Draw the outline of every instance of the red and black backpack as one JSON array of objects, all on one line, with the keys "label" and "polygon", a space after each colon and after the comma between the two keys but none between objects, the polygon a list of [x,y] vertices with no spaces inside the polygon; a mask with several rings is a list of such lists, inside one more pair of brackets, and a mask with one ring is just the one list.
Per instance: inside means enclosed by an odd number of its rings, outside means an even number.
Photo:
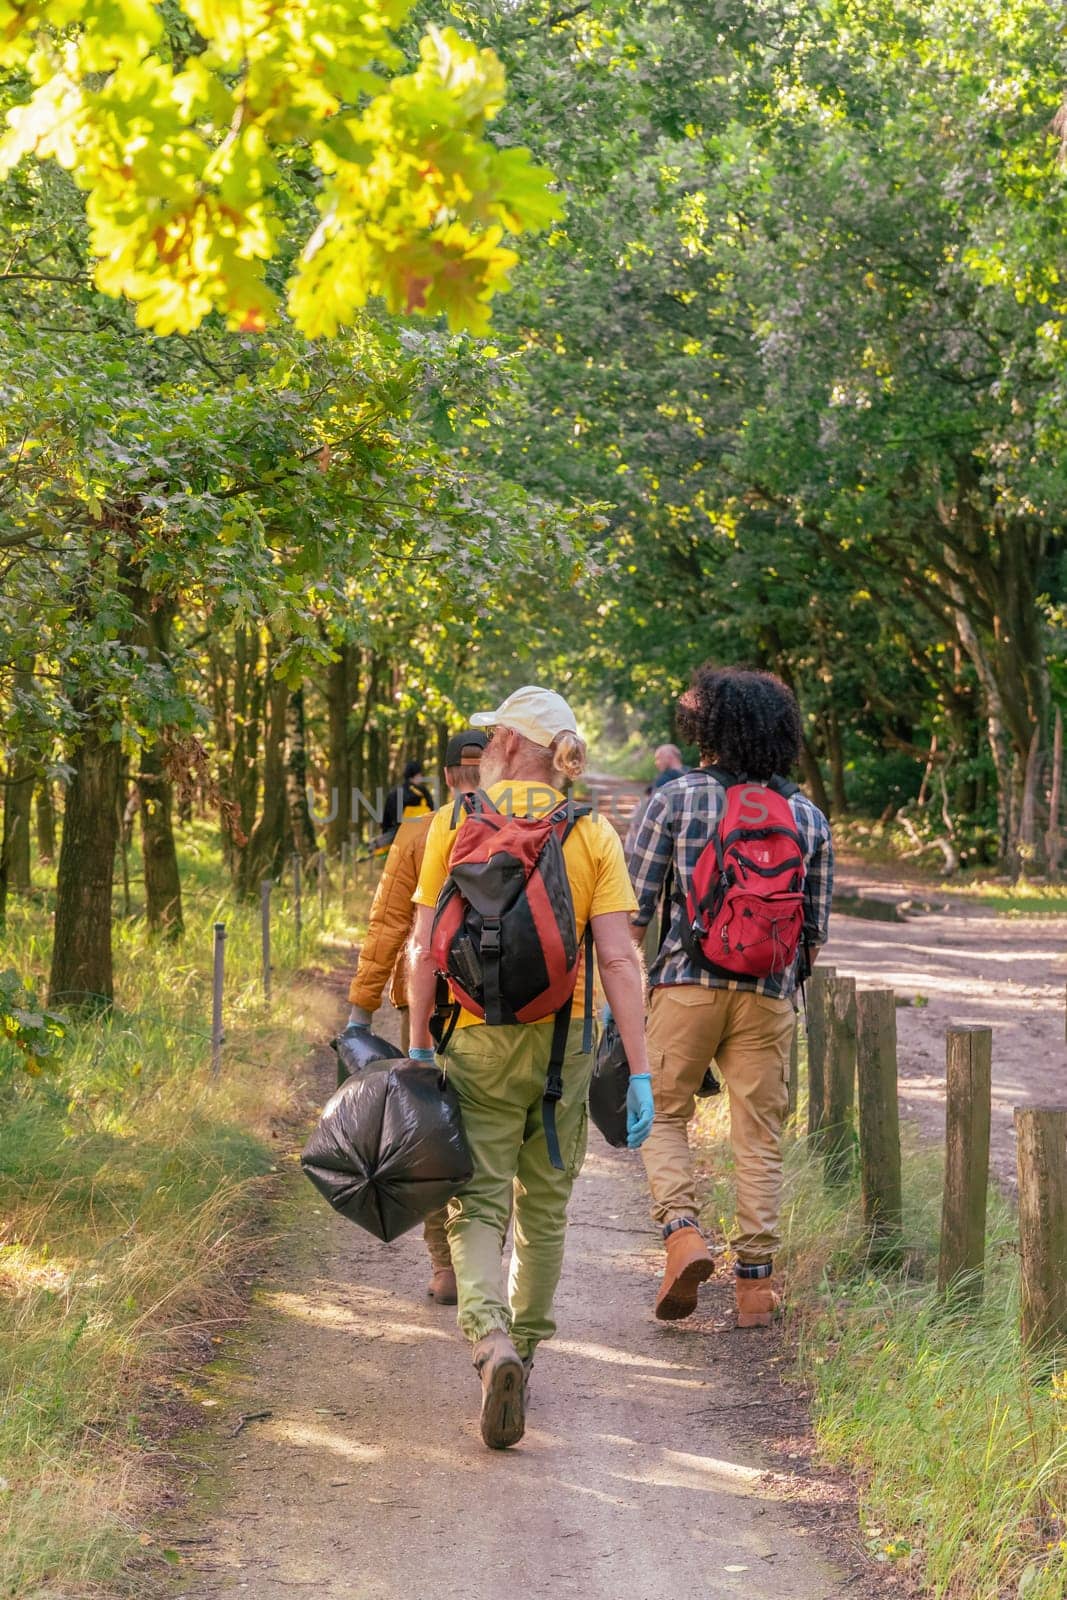
[{"label": "red and black backpack", "polygon": [[776,777],[764,783],[709,768],[703,770],[726,790],[726,804],[717,830],[698,858],[684,903],[686,915],[681,942],[693,963],[720,978],[751,981],[781,976],[791,969],[801,948],[805,922],[805,850],[789,801],[799,788]]},{"label": "red and black backpack", "polygon": [[[452,987],[453,1013],[438,1046],[446,1048],[462,1006],[492,1025],[536,1022],[554,1015],[555,1024],[544,1102],[544,1122],[551,1163],[563,1169],[555,1127],[555,1105],[562,1095],[562,1070],[580,955],[573,902],[563,856],[563,844],[577,821],[591,812],[568,801],[542,817],[515,816],[499,810],[482,791],[462,798],[465,814],[451,849],[450,873],[438,899],[433,924],[431,951],[437,973]],[[589,932],[585,940],[586,1050],[590,1049],[593,973]]]}]

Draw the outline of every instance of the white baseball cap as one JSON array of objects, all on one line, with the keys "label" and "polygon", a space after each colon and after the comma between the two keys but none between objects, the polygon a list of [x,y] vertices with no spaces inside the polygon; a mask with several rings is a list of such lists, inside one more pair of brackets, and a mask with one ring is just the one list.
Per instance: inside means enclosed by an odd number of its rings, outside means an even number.
[{"label": "white baseball cap", "polygon": [[568,703],[558,693],[529,684],[515,691],[494,711],[473,714],[470,719],[472,727],[488,727],[505,726],[514,730],[541,747],[548,748],[559,734],[565,731],[578,732],[576,718]]}]

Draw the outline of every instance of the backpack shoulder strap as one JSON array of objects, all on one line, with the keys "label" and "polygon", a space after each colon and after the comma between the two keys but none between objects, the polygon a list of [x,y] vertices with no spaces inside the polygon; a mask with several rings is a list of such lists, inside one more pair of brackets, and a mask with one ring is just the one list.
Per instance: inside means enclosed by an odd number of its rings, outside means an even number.
[{"label": "backpack shoulder strap", "polygon": [[735,775],[715,766],[702,767],[698,770],[715,780],[726,790],[743,781]]},{"label": "backpack shoulder strap", "polygon": [[472,792],[457,793],[454,800],[451,819],[451,826],[454,831],[459,824],[461,810],[469,816],[489,813],[500,815],[499,810],[485,791],[480,789]]},{"label": "backpack shoulder strap", "polygon": [[799,785],[774,774],[766,786],[787,800],[801,792]]},{"label": "backpack shoulder strap", "polygon": [[560,837],[561,844],[566,841],[578,820],[584,817],[592,815],[593,808],[588,805],[576,805],[569,800],[552,814],[551,820],[555,823],[562,822],[564,827]]},{"label": "backpack shoulder strap", "polygon": [[[558,1170],[564,1170],[556,1125],[556,1107],[563,1094],[563,1064],[566,1053],[574,996],[570,996],[555,1016],[548,1069],[542,1103],[542,1118],[550,1164]],[[582,1045],[583,1053],[591,1054],[593,1043],[594,952],[592,929],[587,925],[583,938],[585,965],[585,1012]]]}]

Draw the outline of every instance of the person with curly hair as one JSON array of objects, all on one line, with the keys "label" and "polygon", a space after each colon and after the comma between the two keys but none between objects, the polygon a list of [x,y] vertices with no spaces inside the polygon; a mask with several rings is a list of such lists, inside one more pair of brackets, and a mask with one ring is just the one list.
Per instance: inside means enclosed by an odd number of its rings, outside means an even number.
[{"label": "person with curly hair", "polygon": [[[707,665],[698,668],[678,705],[677,722],[682,739],[699,747],[700,767],[662,786],[651,798],[628,862],[639,908],[632,920],[634,939],[641,943],[664,895],[669,913],[662,945],[648,972],[651,996],[646,1040],[657,1117],[642,1151],[653,1200],[653,1215],[661,1227],[668,1257],[654,1312],[662,1321],[684,1318],[696,1309],[699,1285],[713,1274],[714,1264],[698,1223],[699,1204],[688,1137],[695,1101],[712,1057],[728,1090],[735,1169],[737,1225],[733,1240],[738,1326],[767,1326],[782,1303],[774,1272],[782,1178],[781,1133],[786,1112],[790,1047],[795,1021],[795,993],[803,970],[827,937],[833,875],[832,844],[828,820],[809,799],[784,781],[797,760],[801,743],[800,713],[793,693],[773,674]],[[736,976],[694,959],[689,898],[699,857],[718,834],[734,780],[787,797],[804,861],[803,935],[795,959],[765,978]]]}]

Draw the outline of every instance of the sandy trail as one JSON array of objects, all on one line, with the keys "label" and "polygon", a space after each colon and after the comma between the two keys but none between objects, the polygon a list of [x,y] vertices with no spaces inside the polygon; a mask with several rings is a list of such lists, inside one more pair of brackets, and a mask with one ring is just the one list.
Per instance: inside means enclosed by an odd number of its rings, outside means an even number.
[{"label": "sandy trail", "polygon": [[[613,1600],[744,1596],[746,1600],[828,1600],[852,1589],[782,1502],[796,1486],[787,1474],[766,1472],[734,1407],[753,1398],[746,1365],[767,1352],[765,1336],[728,1330],[722,1289],[686,1325],[658,1325],[649,1314],[660,1256],[648,1221],[640,1161],[609,1150],[594,1131],[590,1158],[576,1186],[566,1264],[558,1304],[560,1337],[537,1356],[526,1439],[510,1453],[486,1452],[477,1430],[478,1386],[451,1310],[426,1299],[427,1260],[417,1233],[387,1248],[329,1212],[307,1184],[300,1192],[296,1251],[287,1250],[261,1291],[252,1327],[240,1344],[240,1376],[219,1378],[220,1407],[208,1413],[218,1509],[188,1508],[182,1522],[203,1544],[181,1592],[190,1600],[248,1593],[258,1600],[289,1600],[303,1592],[317,1600],[516,1600],[516,1595]],[[242,1412],[272,1412],[229,1437]]]},{"label": "sandy trail", "polygon": [[1067,1104],[1067,1048],[1064,1037],[1064,988],[1067,977],[1067,918],[1004,918],[959,903],[949,912],[922,916],[903,924],[874,922],[835,913],[824,959],[865,987],[892,986],[903,997],[924,996],[927,1005],[897,1008],[901,1109],[929,1137],[944,1137],[944,1035],[951,1026],[981,1025],[993,1028],[993,1087],[991,1164],[998,1181],[1009,1190],[1016,1184],[1013,1107],[1023,1104]]}]

